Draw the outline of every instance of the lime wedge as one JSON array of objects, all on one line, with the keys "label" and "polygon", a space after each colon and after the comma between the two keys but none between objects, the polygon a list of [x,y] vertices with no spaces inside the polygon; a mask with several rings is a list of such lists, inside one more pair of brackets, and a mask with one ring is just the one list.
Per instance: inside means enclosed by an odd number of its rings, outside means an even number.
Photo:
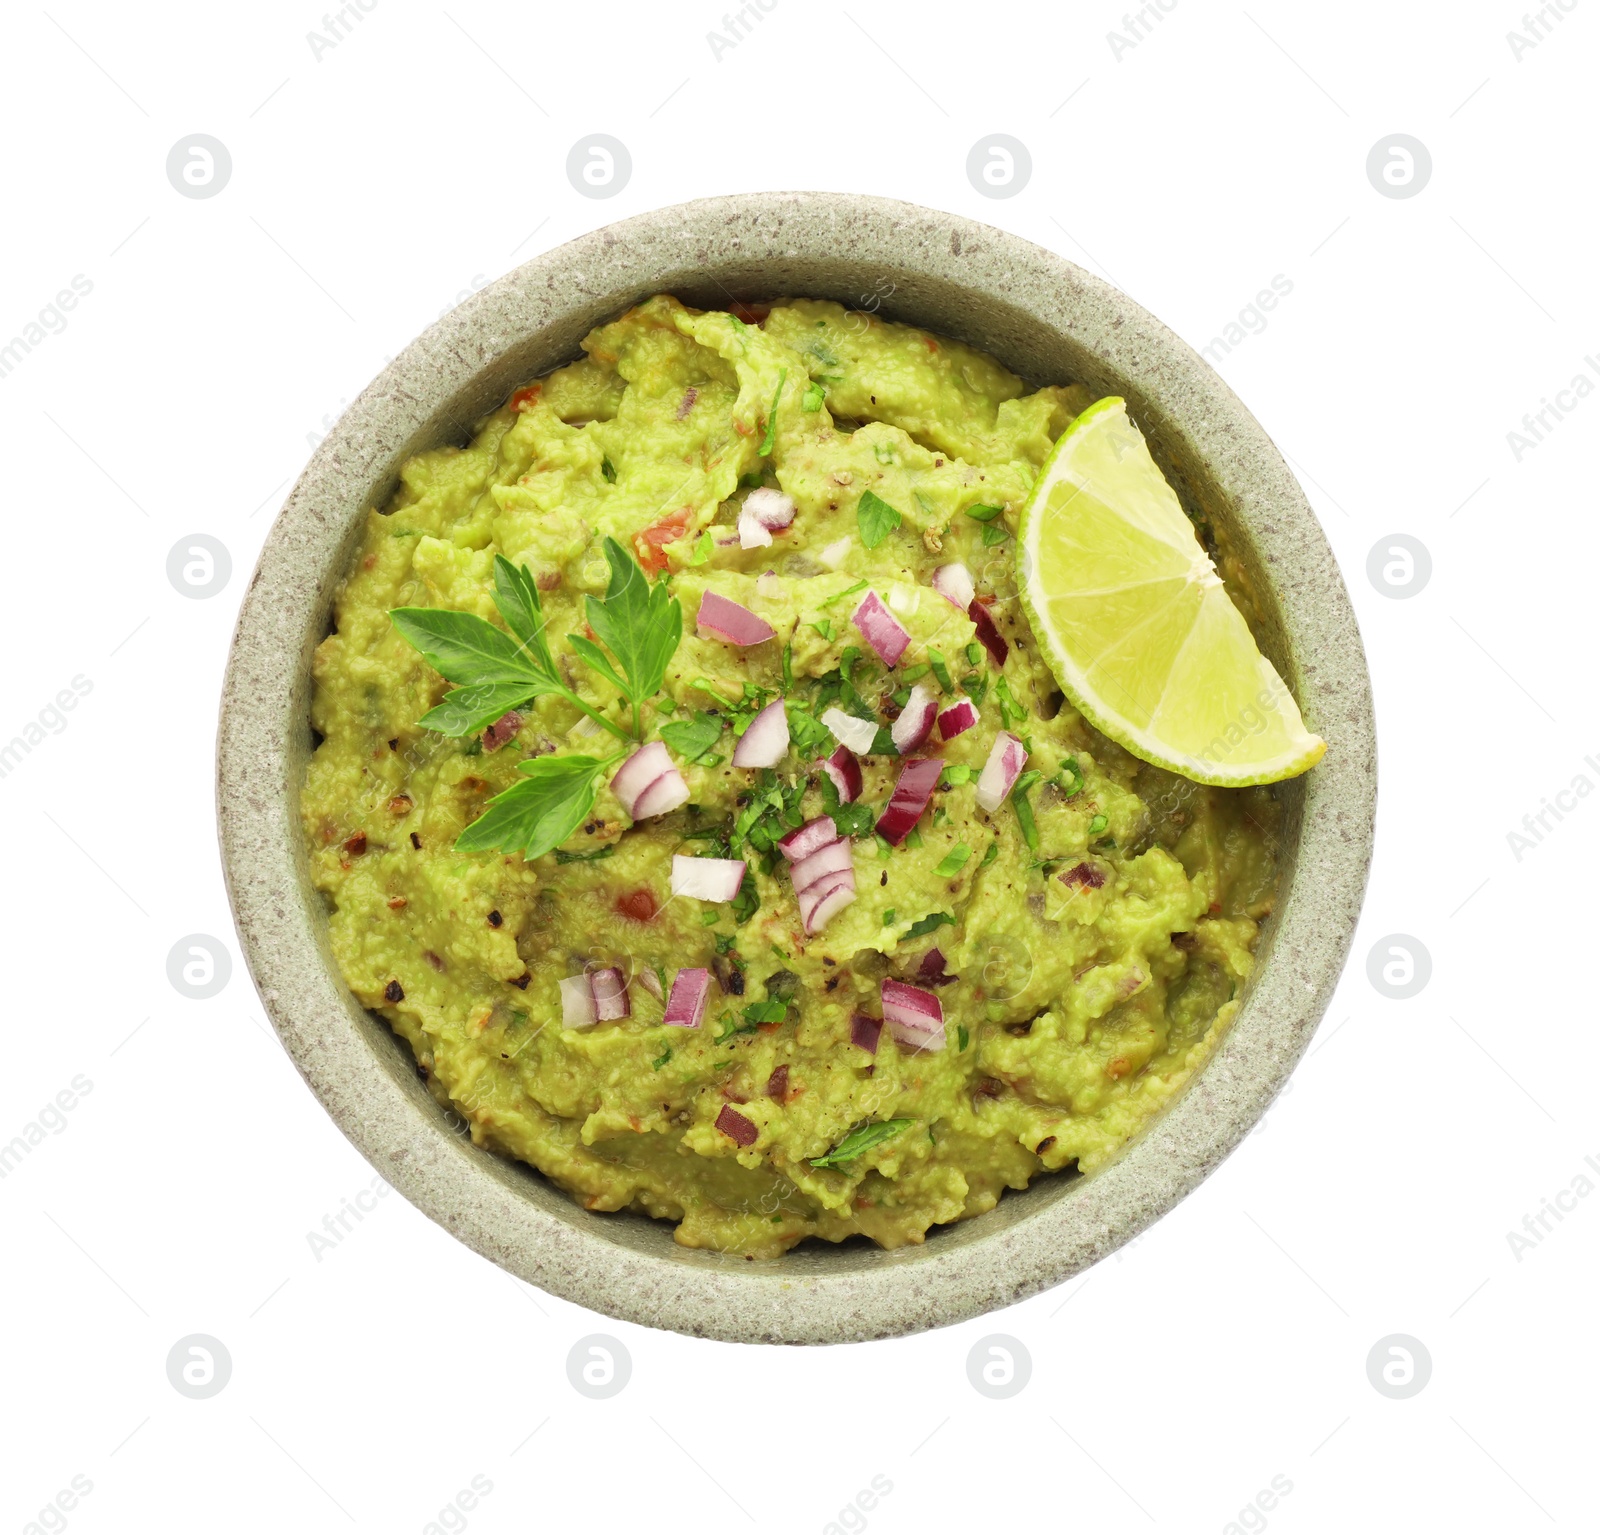
[{"label": "lime wedge", "polygon": [[1263,656],[1120,397],[1100,399],[1075,419],[1048,458],[1023,512],[1016,541],[1021,601],[1061,689],[1094,726],[1138,757],[1202,783],[1231,787],[1274,782],[1305,772],[1323,756],[1326,743],[1306,729],[1295,701],[1271,663]]}]

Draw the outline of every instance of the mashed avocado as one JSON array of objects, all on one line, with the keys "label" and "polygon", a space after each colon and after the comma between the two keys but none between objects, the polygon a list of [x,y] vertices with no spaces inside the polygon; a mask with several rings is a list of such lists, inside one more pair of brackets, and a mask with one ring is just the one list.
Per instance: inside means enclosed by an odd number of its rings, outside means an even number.
[{"label": "mashed avocado", "polygon": [[[663,295],[590,334],[582,358],[518,392],[462,445],[411,458],[390,505],[373,513],[315,663],[315,749],[302,802],[313,875],[328,904],[332,949],[352,990],[407,1040],[434,1095],[465,1117],[475,1142],[534,1165],[593,1211],[637,1210],[675,1222],[680,1244],[770,1258],[808,1237],[920,1243],[929,1227],[979,1214],[1042,1172],[1102,1167],[1185,1082],[1231,1018],[1275,884],[1278,814],[1272,791],[1207,789],[1139,762],[1088,727],[1056,690],[1016,602],[1011,535],[1028,489],[1053,442],[1093,397],[1075,386],[1035,389],[965,345],[825,302],[798,300],[732,313],[694,311]],[[609,537],[679,600],[684,634],[639,722],[644,740],[667,739],[689,802],[634,825],[603,774],[583,823],[551,853],[456,852],[457,839],[530,760],[562,752],[614,756],[633,709],[566,638],[586,635],[585,599],[607,592]],[[563,687],[455,740],[417,723],[449,690],[389,617],[396,608],[446,609],[501,623],[493,595],[497,554],[531,573]],[[975,726],[913,752],[946,764],[926,810],[898,846],[872,833],[903,766],[886,735],[914,683],[977,707]],[[775,834],[832,811],[849,832],[857,898],[808,936]],[[857,807],[841,803],[817,762],[836,746],[818,716],[838,706],[878,722]],[[921,1050],[875,1030],[885,978],[938,997],[944,1042]],[[610,967],[626,979],[630,1016],[578,1028],[563,1024],[562,980]],[[744,857],[750,874],[737,900],[716,904],[670,893],[674,854]],[[755,713],[785,698],[792,746],[771,769],[734,767],[732,749]],[[978,804],[978,778],[1002,730],[1026,744],[1028,774],[992,814]],[[910,638],[895,668],[885,667],[851,619],[865,589],[878,593]],[[741,648],[694,623],[708,591],[758,614],[776,637]],[[735,528],[743,501],[764,486],[791,497],[795,516],[763,546],[743,548]],[[713,974],[701,1027],[667,1026],[659,993],[687,966]],[[929,585],[936,569],[959,561],[974,576],[978,601],[966,612]]]}]

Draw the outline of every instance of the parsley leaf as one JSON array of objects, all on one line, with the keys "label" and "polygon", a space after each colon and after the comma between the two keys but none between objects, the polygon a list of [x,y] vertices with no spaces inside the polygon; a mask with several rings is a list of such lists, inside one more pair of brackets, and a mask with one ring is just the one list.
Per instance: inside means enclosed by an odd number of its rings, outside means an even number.
[{"label": "parsley leaf", "polygon": [[659,690],[682,633],[682,608],[663,583],[651,586],[637,562],[613,539],[607,536],[603,546],[612,573],[604,599],[586,598],[585,606],[589,625],[621,667],[621,676],[597,645],[581,636],[568,636],[569,643],[585,662],[612,682],[633,706],[634,736],[640,735],[640,705]]},{"label": "parsley leaf", "polygon": [[983,547],[994,547],[1006,541],[1009,536],[1008,530],[1002,525],[998,523],[990,523],[984,526],[981,536],[981,543]]},{"label": "parsley leaf", "polygon": [[935,912],[919,920],[908,929],[902,941],[906,941],[924,936],[944,925],[954,925],[955,920],[952,915],[941,912]]},{"label": "parsley leaf", "polygon": [[785,711],[789,725],[792,745],[799,755],[808,758],[815,754],[831,740],[831,733],[818,719],[796,703],[787,702]]},{"label": "parsley leaf", "polygon": [[743,1008],[743,1017],[746,1023],[758,1024],[784,1021],[787,1016],[787,1003],[777,998],[750,1003]]},{"label": "parsley leaf", "polygon": [[812,382],[807,387],[802,398],[802,411],[808,413],[818,412],[826,399],[826,390],[820,383]]},{"label": "parsley leaf", "polygon": [[1027,719],[1028,713],[1026,707],[1018,703],[1011,692],[1007,679],[1002,675],[996,679],[995,687],[1005,729],[1010,730],[1015,725]]},{"label": "parsley leaf", "polygon": [[899,1118],[863,1124],[853,1129],[833,1148],[822,1156],[810,1160],[810,1166],[821,1168],[839,1168],[855,1160],[868,1150],[890,1139],[912,1124],[910,1118]]},{"label": "parsley leaf", "polygon": [[1002,506],[986,504],[977,504],[966,509],[966,515],[970,518],[985,523],[991,523],[1003,510]]},{"label": "parsley leaf", "polygon": [[620,758],[598,759],[582,754],[531,758],[517,765],[522,779],[491,800],[483,815],[464,829],[454,844],[456,851],[520,851],[529,861],[553,850],[579,827],[594,805],[596,777]]},{"label": "parsley leaf", "polygon": [[869,549],[877,548],[902,522],[901,514],[869,489],[863,492],[858,503],[857,514],[858,526],[862,543]]},{"label": "parsley leaf", "polygon": [[715,715],[707,711],[696,711],[689,719],[671,721],[660,728],[661,739],[679,756],[692,763],[700,761],[718,741],[723,729],[723,722]]}]

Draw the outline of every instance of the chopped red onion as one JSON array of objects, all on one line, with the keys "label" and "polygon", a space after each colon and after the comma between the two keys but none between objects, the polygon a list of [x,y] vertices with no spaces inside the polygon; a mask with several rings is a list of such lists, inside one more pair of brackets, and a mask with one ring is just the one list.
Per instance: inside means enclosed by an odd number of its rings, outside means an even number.
[{"label": "chopped red onion", "polygon": [[962,612],[966,612],[974,599],[975,585],[972,573],[963,562],[955,562],[938,568],[931,579],[932,587]]},{"label": "chopped red onion", "polygon": [[715,1122],[715,1128],[728,1136],[742,1148],[747,1147],[755,1142],[759,1134],[758,1128],[753,1122],[733,1108],[732,1104],[724,1104]]},{"label": "chopped red onion", "polygon": [[1085,861],[1079,863],[1057,876],[1061,882],[1070,886],[1078,886],[1088,889],[1099,889],[1105,885],[1105,874],[1100,869]]},{"label": "chopped red onion", "polygon": [[862,792],[863,782],[860,764],[848,747],[840,745],[829,758],[822,763],[823,770],[832,781],[842,803],[854,802]]},{"label": "chopped red onion", "polygon": [[852,621],[882,662],[889,667],[894,667],[910,643],[910,635],[874,590],[870,590],[852,615]]},{"label": "chopped red onion", "polygon": [[616,968],[605,968],[590,972],[588,978],[593,999],[596,1018],[600,1021],[609,1021],[630,1016],[631,1006],[627,989],[621,970]]},{"label": "chopped red onion", "polygon": [[918,978],[932,981],[944,975],[945,957],[939,947],[933,947],[925,954],[918,967]]},{"label": "chopped red onion", "polygon": [[968,607],[968,615],[974,624],[977,638],[989,653],[995,665],[1003,667],[1008,651],[1008,644],[996,627],[983,601],[975,597]]},{"label": "chopped red onion", "polygon": [[914,685],[906,704],[891,728],[891,737],[897,750],[903,754],[914,750],[924,742],[931,731],[937,711],[936,697],[919,682]]},{"label": "chopped red onion", "polygon": [[757,577],[756,588],[757,595],[766,599],[775,599],[783,595],[784,583],[774,570],[767,570]]},{"label": "chopped red onion", "polygon": [[753,489],[744,502],[741,514],[751,514],[764,529],[774,531],[789,527],[794,521],[796,509],[794,500],[781,490],[764,486]]},{"label": "chopped red onion", "polygon": [[825,815],[813,819],[780,840],[776,845],[786,858],[793,863],[797,863],[829,844],[840,839],[834,821]]},{"label": "chopped red onion", "polygon": [[857,753],[864,754],[869,753],[876,738],[877,726],[874,721],[860,719],[847,713],[835,706],[831,706],[822,713],[821,721],[842,745]]},{"label": "chopped red onion", "polygon": [[837,540],[818,551],[817,559],[831,569],[837,569],[851,551],[854,540],[847,536]]},{"label": "chopped red onion", "polygon": [[825,846],[792,866],[791,875],[796,893],[804,893],[821,879],[828,879],[831,884],[834,877],[847,870],[853,871],[853,856],[850,840],[842,839]]},{"label": "chopped red onion", "polygon": [[658,740],[650,742],[632,754],[611,780],[611,789],[630,817],[637,819],[635,808],[644,791],[665,774],[675,771],[673,762],[664,743]]},{"label": "chopped red onion", "polygon": [[961,699],[939,713],[937,722],[941,740],[948,741],[976,725],[978,718],[977,710],[970,699]]},{"label": "chopped red onion", "polygon": [[979,779],[976,791],[977,802],[985,811],[994,812],[1010,792],[1027,759],[1027,752],[1022,743],[1015,735],[1002,731],[997,736]]},{"label": "chopped red onion", "polygon": [[819,881],[798,897],[803,924],[808,934],[818,933],[838,911],[855,900],[856,892],[853,873],[840,876],[840,883],[830,883],[827,879]]},{"label": "chopped red onion", "polygon": [[588,974],[565,977],[559,983],[562,1006],[563,1024],[570,1028],[590,1026],[598,1020],[595,1002]]},{"label": "chopped red onion", "polygon": [[876,1054],[884,1021],[861,1012],[854,1012],[851,1021],[851,1040],[853,1044],[871,1054]]},{"label": "chopped red onion", "polygon": [[887,978],[880,982],[884,1019],[897,1043],[916,1050],[941,1048],[945,1041],[945,1035],[942,1008],[938,998],[929,991]]},{"label": "chopped red onion", "polygon": [[639,982],[647,992],[659,1001],[665,1001],[660,977],[654,969],[644,965],[639,971],[637,977]]},{"label": "chopped red onion", "polygon": [[708,858],[674,855],[671,876],[671,890],[674,895],[683,895],[709,902],[730,902],[737,896],[746,868],[746,860]]},{"label": "chopped red onion", "polygon": [[631,813],[633,820],[638,821],[666,813],[679,807],[688,801],[690,791],[678,770],[674,767],[651,783],[638,798]]},{"label": "chopped red onion", "polygon": [[683,968],[675,974],[666,1005],[663,1022],[669,1025],[690,1028],[700,1028],[709,990],[710,972],[704,968]]},{"label": "chopped red onion", "polygon": [[512,710],[503,715],[483,732],[483,749],[492,752],[498,750],[515,737],[523,722],[523,717],[519,712]]},{"label": "chopped red onion", "polygon": [[757,712],[736,745],[732,757],[732,765],[741,768],[768,768],[774,766],[787,752],[790,742],[790,733],[784,701],[781,697]]},{"label": "chopped red onion", "polygon": [[772,534],[747,506],[740,511],[737,520],[738,540],[741,548],[748,549],[772,545]]},{"label": "chopped red onion", "polygon": [[707,589],[703,594],[696,618],[697,628],[741,647],[757,644],[775,637],[776,631],[763,619],[746,607]]},{"label": "chopped red onion", "polygon": [[874,829],[891,844],[898,845],[913,828],[926,807],[942,772],[944,764],[940,758],[921,758],[908,761],[901,772],[888,804]]}]

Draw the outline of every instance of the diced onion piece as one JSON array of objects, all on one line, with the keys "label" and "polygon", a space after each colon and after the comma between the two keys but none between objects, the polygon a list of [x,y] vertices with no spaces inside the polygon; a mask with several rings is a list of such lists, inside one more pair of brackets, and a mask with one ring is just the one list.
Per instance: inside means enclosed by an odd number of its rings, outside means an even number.
[{"label": "diced onion piece", "polygon": [[779,698],[756,714],[737,743],[732,756],[732,765],[741,768],[768,768],[774,766],[787,752],[790,742],[790,731],[783,698]]},{"label": "diced onion piece", "polygon": [[831,569],[837,569],[851,551],[853,540],[847,536],[837,540],[818,551],[817,557],[820,562]]},{"label": "diced onion piece", "polygon": [[917,972],[919,979],[932,983],[953,978],[945,975],[945,957],[941,949],[933,947],[923,957],[919,964]]},{"label": "diced onion piece", "polygon": [[594,997],[589,977],[585,973],[564,978],[559,983],[562,1005],[563,1025],[570,1028],[590,1026],[598,1020]]},{"label": "diced onion piece", "polygon": [[600,1021],[607,1021],[630,1016],[631,1006],[626,985],[621,970],[616,968],[605,968],[589,973],[589,982],[593,999],[596,1018]]},{"label": "diced onion piece", "polygon": [[858,1011],[852,1014],[851,1025],[851,1040],[853,1044],[871,1054],[876,1054],[882,1030],[883,1020]]},{"label": "diced onion piece", "polygon": [[977,802],[985,811],[994,812],[1010,792],[1027,759],[1027,752],[1020,740],[1008,732],[1000,732],[997,736],[979,779],[976,791]]},{"label": "diced onion piece", "polygon": [[671,874],[671,893],[712,902],[730,902],[737,896],[746,868],[746,861],[674,855]]},{"label": "diced onion piece", "polygon": [[877,726],[874,721],[858,719],[835,706],[831,706],[821,715],[821,723],[828,728],[837,740],[854,752],[864,754],[869,752],[876,738]]},{"label": "diced onion piece", "polygon": [[828,879],[832,883],[833,877],[847,870],[853,870],[853,857],[851,843],[843,839],[828,844],[792,866],[791,875],[796,893],[804,893],[820,879]]},{"label": "diced onion piece", "polygon": [[1008,653],[1008,644],[999,632],[984,603],[975,597],[968,607],[968,615],[975,627],[976,637],[989,653],[996,666],[1003,666]]},{"label": "diced onion piece", "polygon": [[777,845],[780,851],[793,863],[797,863],[829,844],[839,840],[839,834],[832,819],[825,815],[813,819],[780,840]]},{"label": "diced onion piece", "polygon": [[664,996],[661,979],[655,970],[646,966],[640,969],[637,978],[644,989],[659,1001],[664,1001]]},{"label": "diced onion piece", "polygon": [[767,570],[757,578],[756,587],[757,595],[766,599],[775,599],[782,596],[784,589],[784,583],[774,570]]},{"label": "diced onion piece", "polygon": [[674,766],[665,744],[658,740],[649,743],[632,754],[611,780],[611,789],[630,817],[637,818],[635,808],[644,791],[665,774],[674,771]]},{"label": "diced onion piece", "polygon": [[938,728],[942,740],[948,741],[976,725],[978,718],[977,710],[970,699],[960,699],[938,714]]},{"label": "diced onion piece", "polygon": [[937,711],[937,698],[919,682],[913,686],[909,699],[890,729],[891,737],[897,750],[904,754],[914,750],[924,742],[931,731]]},{"label": "diced onion piece", "polygon": [[944,764],[940,758],[922,758],[909,760],[902,770],[888,804],[874,829],[891,844],[898,845],[913,828],[926,807],[942,772]]},{"label": "diced onion piece", "polygon": [[713,591],[708,590],[703,593],[696,620],[697,628],[741,647],[757,644],[775,637],[776,631],[763,619],[746,607]]},{"label": "diced onion piece", "polygon": [[631,813],[633,819],[637,821],[663,814],[678,808],[688,801],[690,790],[675,766],[655,780],[639,797]]},{"label": "diced onion piece", "polygon": [[767,546],[772,544],[772,534],[753,512],[747,506],[740,511],[737,520],[737,530],[740,547],[746,549]]},{"label": "diced onion piece", "polygon": [[973,574],[963,562],[956,562],[939,567],[931,578],[931,586],[963,613],[967,611],[975,596],[975,584]]},{"label": "diced onion piece", "polygon": [[910,643],[909,633],[883,602],[876,591],[870,590],[852,615],[852,621],[878,657],[887,667],[894,667]]},{"label": "diced onion piece", "polygon": [[938,998],[927,990],[886,978],[880,983],[884,1019],[897,1043],[916,1049],[937,1049],[943,1046],[945,1038],[942,1008]]},{"label": "diced onion piece", "polygon": [[863,780],[859,761],[847,746],[841,745],[821,765],[835,786],[842,804],[855,801],[862,791]]},{"label": "diced onion piece", "polygon": [[823,879],[799,896],[802,921],[808,934],[819,932],[833,916],[857,897],[853,873],[841,876],[837,884]]},{"label": "diced onion piece", "polygon": [[715,1122],[715,1128],[728,1136],[742,1148],[753,1144],[758,1137],[759,1133],[757,1126],[730,1104],[724,1104]]},{"label": "diced onion piece", "polygon": [[710,973],[706,968],[687,968],[678,970],[674,978],[667,1001],[663,1021],[669,1025],[690,1028],[700,1027],[708,996]]},{"label": "diced onion piece", "polygon": [[795,518],[796,506],[792,498],[781,490],[764,486],[753,489],[746,499],[741,510],[741,514],[751,514],[764,529],[775,530],[786,528],[792,524]]}]

